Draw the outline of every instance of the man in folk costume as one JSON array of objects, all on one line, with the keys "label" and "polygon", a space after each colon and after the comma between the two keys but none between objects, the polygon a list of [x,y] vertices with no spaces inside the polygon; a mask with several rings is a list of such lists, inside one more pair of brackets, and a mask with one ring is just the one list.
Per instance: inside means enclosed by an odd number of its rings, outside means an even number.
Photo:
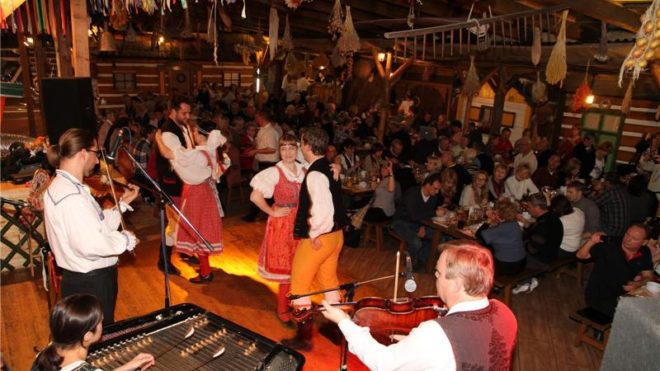
[{"label": "man in folk costume", "polygon": [[[320,290],[338,287],[337,266],[340,252],[343,246],[343,227],[350,223],[341,200],[341,185],[334,177],[330,162],[326,159],[325,154],[328,144],[328,134],[317,126],[304,129],[301,139],[301,150],[306,161],[310,164],[302,184],[294,228],[294,237],[301,239],[294,257],[291,275],[291,295],[299,295],[309,293],[313,282],[317,280]],[[295,338],[284,341],[286,345],[300,349],[311,349],[312,320],[308,320],[298,324],[298,331]],[[297,312],[311,307],[311,298],[307,296],[293,300],[292,305]],[[325,293],[325,299],[334,304],[340,301],[340,294],[337,290]]]},{"label": "man in folk costume", "polygon": [[498,300],[489,300],[487,296],[493,284],[494,274],[493,258],[489,251],[473,241],[451,241],[444,246],[435,271],[437,293],[449,309],[445,316],[423,322],[397,343],[387,346],[378,343],[371,335],[368,329],[355,324],[344,311],[325,302],[323,316],[338,324],[348,343],[348,349],[358,357],[370,370],[510,370],[517,329],[517,320],[509,308]]},{"label": "man in folk costume", "polygon": [[[190,118],[191,104],[187,97],[183,96],[174,96],[170,102],[170,112],[168,118],[159,130],[166,146],[171,150],[178,146],[183,146],[187,148],[192,148],[193,144],[193,140],[190,132],[187,127],[187,122]],[[183,182],[174,170],[170,160],[163,156],[157,147],[155,152],[156,156],[156,166],[158,173],[158,181],[163,191],[169,195],[178,206],[180,203],[180,199],[183,187]],[[166,263],[168,266],[168,271],[173,274],[180,274],[179,270],[171,263],[172,248],[174,244],[174,238],[178,217],[171,208],[167,208],[167,215],[168,223],[166,231],[166,256],[162,256],[161,250],[158,263],[158,267],[162,272]]]}]

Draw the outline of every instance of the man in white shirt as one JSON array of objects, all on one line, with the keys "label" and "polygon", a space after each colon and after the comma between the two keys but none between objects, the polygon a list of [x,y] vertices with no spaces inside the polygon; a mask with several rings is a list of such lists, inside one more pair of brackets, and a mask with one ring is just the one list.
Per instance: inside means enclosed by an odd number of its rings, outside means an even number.
[{"label": "man in white shirt", "polygon": [[[343,227],[349,223],[341,198],[341,184],[334,177],[330,163],[325,156],[329,138],[326,132],[317,126],[304,129],[301,140],[301,148],[305,159],[310,165],[301,186],[298,207],[294,227],[294,237],[301,239],[293,260],[291,276],[291,294],[296,298],[292,302],[294,309],[300,311],[310,308],[312,300],[306,294],[310,292],[315,280],[321,290],[330,289],[338,286],[337,267],[340,252],[343,246]],[[299,325],[296,337],[284,341],[288,346],[300,349],[311,349],[311,331],[312,321],[308,320]],[[335,290],[325,293],[326,300],[333,302],[340,302],[340,293]]]},{"label": "man in white shirt", "polygon": [[[262,109],[255,114],[255,121],[260,128],[255,138],[255,149],[248,151],[246,155],[250,156],[254,155],[256,170],[258,172],[275,165],[280,159],[278,150],[279,146],[279,140],[281,136],[281,131],[278,131],[272,122],[272,112],[266,109]],[[242,217],[242,221],[253,222],[260,211],[254,204],[250,204],[250,212]],[[273,199],[268,199],[270,205]]]},{"label": "man in white shirt", "polygon": [[103,210],[91,195],[88,187],[82,183],[84,177],[90,175],[98,161],[98,145],[93,135],[85,130],[75,128],[67,130],[60,138],[58,144],[49,149],[49,160],[53,166],[58,168],[57,174],[46,191],[44,198],[44,208],[45,224],[49,242],[57,264],[62,270],[62,297],[78,294],[90,294],[96,296],[102,303],[104,314],[104,324],[114,323],[114,311],[117,295],[117,272],[116,265],[119,255],[126,251],[132,251],[137,243],[135,235],[128,230],[118,231],[123,210],[132,210],[128,204],[137,197],[139,189],[132,184],[119,200],[119,206],[108,210]]},{"label": "man in white shirt", "polygon": [[517,154],[514,159],[513,168],[517,169],[519,165],[523,164],[527,164],[530,170],[530,174],[533,174],[537,170],[538,166],[538,162],[536,156],[532,150],[532,146],[530,140],[526,138],[520,138],[518,145],[520,149],[520,153]]},{"label": "man in white shirt", "polygon": [[530,166],[524,163],[516,167],[514,175],[510,176],[505,182],[505,190],[504,195],[518,201],[522,200],[524,196],[530,195],[540,192],[530,177]]},{"label": "man in white shirt", "polygon": [[448,311],[445,316],[423,322],[399,342],[388,345],[379,344],[372,336],[369,328],[360,326],[352,321],[348,314],[324,301],[324,317],[338,324],[347,341],[350,352],[356,355],[370,370],[457,370],[473,369],[506,370],[510,369],[518,322],[510,309],[497,300],[489,300],[487,296],[492,286],[494,273],[492,253],[475,242],[462,240],[445,244],[435,271],[437,293],[447,306]]}]

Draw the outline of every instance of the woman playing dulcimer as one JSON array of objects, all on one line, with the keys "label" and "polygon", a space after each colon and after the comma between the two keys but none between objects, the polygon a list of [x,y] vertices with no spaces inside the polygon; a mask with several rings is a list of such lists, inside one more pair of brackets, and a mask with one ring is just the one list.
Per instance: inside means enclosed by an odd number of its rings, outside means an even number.
[{"label": "woman playing dulcimer", "polygon": [[[279,141],[279,149],[281,160],[274,166],[266,169],[255,175],[250,184],[253,190],[250,197],[252,202],[269,216],[264,237],[260,251],[258,265],[258,273],[266,279],[280,283],[277,298],[277,315],[284,322],[290,321],[287,295],[290,289],[290,278],[293,258],[298,242],[293,236],[293,229],[301,185],[305,172],[302,165],[296,162],[296,156],[298,148],[296,137],[286,133]],[[268,205],[265,198],[274,198],[274,205]]]},{"label": "woman playing dulcimer", "polygon": [[423,322],[397,343],[387,346],[378,343],[371,335],[368,328],[360,327],[352,321],[350,316],[340,309],[323,302],[324,307],[323,316],[338,324],[348,343],[348,348],[369,368],[375,370],[446,370],[471,369],[509,370],[511,363],[517,328],[517,322],[512,312],[501,302],[486,298],[493,284],[494,271],[492,254],[473,241],[453,241],[443,246],[443,250],[435,270],[437,293],[450,309],[445,316]]}]

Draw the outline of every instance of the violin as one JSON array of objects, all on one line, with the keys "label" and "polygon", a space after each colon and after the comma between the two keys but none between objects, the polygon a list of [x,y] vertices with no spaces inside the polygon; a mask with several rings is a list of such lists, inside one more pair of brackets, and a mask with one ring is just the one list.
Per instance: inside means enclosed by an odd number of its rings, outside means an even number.
[{"label": "violin", "polygon": [[[112,187],[114,187],[115,194],[118,199],[122,196],[125,191],[129,189],[127,185],[114,179],[109,179],[106,175],[96,174],[84,178],[84,183],[89,186],[91,194],[103,209],[111,208],[115,206],[115,201],[112,192]],[[109,184],[112,183],[112,186]]]}]

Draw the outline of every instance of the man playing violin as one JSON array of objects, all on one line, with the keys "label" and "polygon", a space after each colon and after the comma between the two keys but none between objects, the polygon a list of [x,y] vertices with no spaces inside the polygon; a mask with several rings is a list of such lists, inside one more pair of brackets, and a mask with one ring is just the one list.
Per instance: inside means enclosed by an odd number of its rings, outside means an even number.
[{"label": "man playing violin", "polygon": [[57,169],[57,173],[50,184],[44,196],[44,208],[45,224],[49,242],[58,266],[62,268],[62,297],[78,294],[90,294],[96,296],[102,304],[104,315],[104,324],[113,323],[118,286],[116,265],[119,255],[126,251],[133,251],[138,239],[128,230],[118,231],[121,219],[121,212],[132,210],[129,205],[138,195],[139,188],[131,184],[118,201],[118,206],[111,209],[103,210],[92,196],[88,187],[82,184],[83,177],[89,176],[98,162],[99,149],[94,135],[82,129],[75,128],[68,130],[61,136],[57,145],[53,145],[48,151],[49,162]]},{"label": "man playing violin", "polygon": [[399,342],[388,346],[378,343],[371,335],[368,328],[361,327],[354,323],[348,314],[324,301],[324,317],[338,324],[348,343],[348,348],[369,368],[375,370],[445,370],[476,369],[505,370],[510,369],[517,328],[517,322],[511,310],[499,301],[486,298],[493,284],[494,269],[492,255],[488,250],[471,241],[453,241],[445,245],[435,270],[437,293],[449,309],[445,316],[423,322]]}]

